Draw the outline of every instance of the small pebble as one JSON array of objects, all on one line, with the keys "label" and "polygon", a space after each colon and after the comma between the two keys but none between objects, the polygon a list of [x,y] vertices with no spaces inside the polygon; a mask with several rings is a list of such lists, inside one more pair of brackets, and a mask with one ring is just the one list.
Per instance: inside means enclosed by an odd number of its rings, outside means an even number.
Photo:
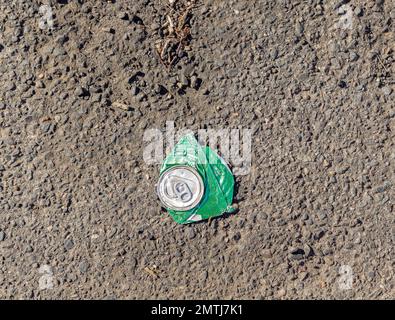
[{"label": "small pebble", "polygon": [[279,52],[278,51],[277,49],[273,49],[272,51],[271,49],[270,56],[272,60],[276,60],[278,57]]},{"label": "small pebble", "polygon": [[300,37],[301,36],[303,35],[304,28],[302,24],[299,21],[296,25],[295,30],[296,36]]},{"label": "small pebble", "polygon": [[238,241],[241,239],[241,235],[240,232],[236,232],[233,237],[233,240]]},{"label": "small pebble", "polygon": [[347,83],[345,81],[341,80],[340,82],[339,80],[338,86],[341,88],[346,88],[347,87]]},{"label": "small pebble", "polygon": [[198,87],[198,79],[195,75],[191,77],[191,88],[197,89]]},{"label": "small pebble", "polygon": [[351,53],[350,51],[350,61],[353,62],[357,61],[359,57],[359,56],[356,52],[352,51]]},{"label": "small pebble", "polygon": [[179,80],[181,84],[181,85],[185,87],[189,85],[189,81],[187,77],[183,74],[182,73],[179,79]]},{"label": "small pebble", "polygon": [[359,6],[357,6],[354,10],[354,14],[359,17],[363,15],[363,9]]},{"label": "small pebble", "polygon": [[385,96],[387,96],[391,95],[392,91],[392,88],[391,88],[387,86],[385,87],[383,87],[382,91]]},{"label": "small pebble", "polygon": [[83,88],[80,86],[79,86],[75,89],[74,94],[79,97],[84,96],[85,93]]},{"label": "small pebble", "polygon": [[89,264],[85,261],[84,261],[80,263],[79,268],[80,272],[82,273],[86,273],[89,267]]},{"label": "small pebble", "polygon": [[128,20],[128,16],[127,12],[121,11],[123,12],[119,12],[117,15],[117,18],[123,20]]},{"label": "small pebble", "polygon": [[324,236],[325,232],[324,230],[318,230],[314,235],[314,239],[317,240],[319,240]]},{"label": "small pebble", "polygon": [[74,247],[74,243],[72,239],[67,239],[64,244],[64,248],[68,251],[72,249]]},{"label": "small pebble", "polygon": [[286,294],[286,290],[284,289],[280,289],[277,293],[277,297],[280,298],[284,297]]},{"label": "small pebble", "polygon": [[157,84],[159,85],[156,85],[154,90],[155,92],[156,93],[160,95],[164,95],[168,92],[166,88],[164,86]]},{"label": "small pebble", "polygon": [[135,269],[138,263],[137,259],[134,257],[132,257],[130,261],[130,265],[131,269]]},{"label": "small pebble", "polygon": [[187,233],[188,238],[191,239],[195,238],[196,235],[194,230],[192,229],[194,228],[188,228]]},{"label": "small pebble", "polygon": [[310,245],[306,244],[304,246],[304,255],[305,257],[309,257],[313,255],[314,253],[314,252]]},{"label": "small pebble", "polygon": [[134,96],[136,96],[139,92],[139,88],[136,86],[132,86],[131,90],[131,94]]},{"label": "small pebble", "polygon": [[5,86],[5,88],[4,86],[5,91],[12,91],[16,89],[16,86],[14,82],[8,82]]}]

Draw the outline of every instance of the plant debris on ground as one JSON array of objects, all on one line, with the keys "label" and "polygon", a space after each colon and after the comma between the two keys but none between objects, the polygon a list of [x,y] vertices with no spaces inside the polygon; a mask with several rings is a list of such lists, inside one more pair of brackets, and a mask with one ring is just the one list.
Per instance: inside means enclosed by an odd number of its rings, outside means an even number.
[{"label": "plant debris on ground", "polygon": [[180,0],[170,0],[168,5],[166,5],[168,9],[164,23],[161,27],[160,34],[162,38],[156,44],[156,49],[160,59],[161,63],[169,69],[173,66],[176,65],[179,60],[185,56],[190,48],[188,47],[191,40],[191,21],[193,9],[198,7],[197,0],[190,1]]}]

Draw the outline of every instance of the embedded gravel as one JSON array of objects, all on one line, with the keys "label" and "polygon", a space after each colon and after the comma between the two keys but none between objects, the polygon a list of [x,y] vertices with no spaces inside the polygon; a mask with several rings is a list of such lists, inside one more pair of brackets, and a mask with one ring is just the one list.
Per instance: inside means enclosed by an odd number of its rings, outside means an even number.
[{"label": "embedded gravel", "polygon": [[[394,201],[395,189],[395,33],[395,2],[390,0],[363,1],[203,0],[191,12],[190,37],[171,69],[160,61],[156,46],[167,37],[162,32],[170,10],[168,0],[60,0],[56,1],[0,0],[0,299],[271,299],[395,299],[394,253],[395,237]],[[160,206],[154,190],[160,167],[144,163],[144,130],[154,128],[164,130],[166,121],[174,121],[177,128],[244,128],[252,130],[252,165],[249,174],[236,177],[238,213],[192,225],[177,225]]]}]

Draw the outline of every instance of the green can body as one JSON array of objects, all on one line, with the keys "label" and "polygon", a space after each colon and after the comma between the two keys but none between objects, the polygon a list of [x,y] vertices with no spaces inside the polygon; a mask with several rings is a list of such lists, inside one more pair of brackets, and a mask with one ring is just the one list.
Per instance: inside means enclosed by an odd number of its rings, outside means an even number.
[{"label": "green can body", "polygon": [[[160,171],[160,177],[157,190],[163,204],[169,213],[177,223],[184,224],[195,222],[218,216],[233,210],[232,205],[234,186],[234,178],[228,166],[213,150],[206,146],[201,146],[197,141],[192,134],[182,137],[172,151],[163,162]],[[171,197],[176,200],[176,196],[189,198],[191,192],[199,201],[196,203],[192,203],[192,207],[185,209],[175,206],[170,206],[169,202],[163,201],[163,191],[161,199],[159,191],[163,182],[163,175],[169,174],[170,170],[175,173],[172,183],[175,187],[170,188]],[[199,190],[192,187],[198,185],[201,180],[203,191],[200,197],[196,195],[194,191]],[[191,168],[191,175],[188,169],[179,169],[177,168]],[[197,174],[199,178],[193,178]]]}]

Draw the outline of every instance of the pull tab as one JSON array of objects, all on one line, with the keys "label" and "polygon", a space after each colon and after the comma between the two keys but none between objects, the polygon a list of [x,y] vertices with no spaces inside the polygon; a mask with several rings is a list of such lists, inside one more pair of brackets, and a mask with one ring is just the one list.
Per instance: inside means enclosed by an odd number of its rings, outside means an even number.
[{"label": "pull tab", "polygon": [[183,182],[179,182],[175,184],[174,189],[176,195],[181,201],[186,202],[190,201],[192,198],[192,193],[187,184]]},{"label": "pull tab", "polygon": [[166,195],[170,198],[177,199],[181,200],[182,202],[186,202],[190,201],[193,197],[192,191],[190,189],[187,183],[186,183],[180,179],[175,177],[171,177],[169,180],[169,190],[167,187],[165,190]]}]

